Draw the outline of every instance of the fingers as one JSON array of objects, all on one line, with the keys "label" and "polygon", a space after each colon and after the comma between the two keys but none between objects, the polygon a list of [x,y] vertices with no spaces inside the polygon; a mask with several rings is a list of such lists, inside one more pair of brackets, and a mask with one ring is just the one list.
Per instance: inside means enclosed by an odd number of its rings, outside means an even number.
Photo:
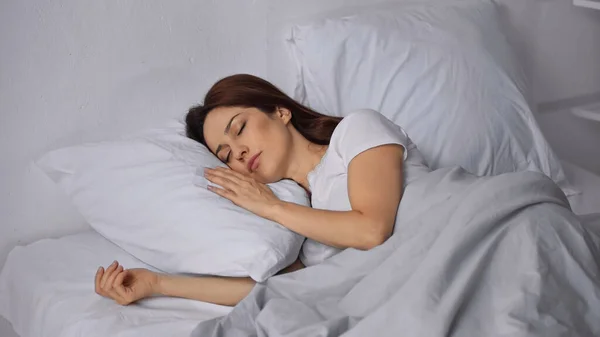
[{"label": "fingers", "polygon": [[204,173],[214,177],[219,177],[230,180],[237,183],[247,182],[250,178],[232,170],[228,168],[220,167],[216,167],[218,168],[212,169],[206,168]]},{"label": "fingers", "polygon": [[230,169],[221,167],[218,167],[213,169],[209,168],[205,168],[204,173],[214,177],[216,176],[229,179],[232,180],[241,180],[238,174],[234,171]]},{"label": "fingers", "polygon": [[226,189],[234,191],[239,187],[241,181],[234,176],[224,173],[221,171],[211,170],[210,172],[208,171],[205,172],[205,178],[211,182],[220,186]]},{"label": "fingers", "polygon": [[113,283],[113,288],[117,295],[121,298],[123,302],[119,304],[125,305],[128,304],[132,302],[131,295],[132,294],[128,293],[124,285],[123,284],[124,280],[127,275],[128,271],[124,270],[117,275]]},{"label": "fingers", "polygon": [[242,181],[246,181],[250,179],[249,177],[238,172],[234,171],[229,168],[225,167],[218,167],[214,169],[214,171],[219,172],[221,172],[226,175],[230,175],[233,176]]},{"label": "fingers", "polygon": [[103,288],[104,288],[105,285],[107,280],[118,266],[118,262],[116,261],[114,261],[106,270],[103,275],[100,282],[100,287]]},{"label": "fingers", "polygon": [[235,201],[233,200],[236,196],[236,195],[233,191],[220,188],[211,186],[208,186],[207,189],[215,193],[220,196],[230,200],[231,201]]},{"label": "fingers", "polygon": [[118,274],[113,282],[113,287],[122,286],[123,286],[123,283],[128,271],[126,270],[124,270]]},{"label": "fingers", "polygon": [[119,266],[109,275],[103,288],[109,290],[113,288],[113,284],[115,279],[119,273],[123,272],[123,266]]},{"label": "fingers", "polygon": [[206,178],[213,183],[218,185],[226,189],[233,190],[237,189],[239,186],[239,184],[234,182],[229,179],[218,176],[208,175],[206,175]]},{"label": "fingers", "polygon": [[115,277],[111,286],[111,291],[112,297],[118,303],[122,305],[129,305],[132,301],[130,297],[131,294],[127,292],[125,287],[123,284],[124,280],[128,273],[127,269],[122,271],[118,273]]},{"label": "fingers", "polygon": [[104,268],[100,266],[96,273],[95,278],[95,292],[100,295],[102,295],[101,287],[100,284],[102,277],[104,273]]},{"label": "fingers", "polygon": [[120,266],[118,262],[114,261],[105,271],[103,267],[100,267],[96,273],[95,280],[95,289],[96,293],[102,296],[110,298],[114,300],[118,303],[124,305],[129,303],[115,290],[113,286],[117,280],[119,275],[125,272],[123,266]]}]

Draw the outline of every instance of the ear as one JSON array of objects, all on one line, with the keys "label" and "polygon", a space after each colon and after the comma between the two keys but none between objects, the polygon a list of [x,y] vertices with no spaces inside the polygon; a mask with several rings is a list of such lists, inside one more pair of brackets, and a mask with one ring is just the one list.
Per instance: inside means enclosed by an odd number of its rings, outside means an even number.
[{"label": "ear", "polygon": [[279,119],[280,119],[287,125],[291,120],[292,115],[290,110],[286,108],[282,107],[277,107],[276,110],[276,114]]}]

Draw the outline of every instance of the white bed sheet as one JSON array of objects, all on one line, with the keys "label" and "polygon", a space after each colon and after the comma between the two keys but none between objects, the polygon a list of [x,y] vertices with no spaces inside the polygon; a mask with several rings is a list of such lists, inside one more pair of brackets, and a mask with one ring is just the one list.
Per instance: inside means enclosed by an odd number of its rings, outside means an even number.
[{"label": "white bed sheet", "polygon": [[15,331],[22,337],[68,337],[83,336],[87,337],[164,336],[188,337],[193,329],[200,321],[227,314],[232,308],[195,301],[171,298],[153,298],[126,307],[120,306],[112,301],[101,297],[94,292],[93,279],[98,266],[109,264],[116,259],[127,267],[149,267],[92,231],[54,239],[45,239],[23,247],[17,247],[10,254],[0,275],[0,315],[6,317],[12,324]]},{"label": "white bed sheet", "polygon": [[579,214],[583,214],[600,213],[600,177],[576,165],[563,161],[562,165],[568,180],[572,183],[577,190],[582,192],[579,194],[573,195],[568,198],[574,213]]}]

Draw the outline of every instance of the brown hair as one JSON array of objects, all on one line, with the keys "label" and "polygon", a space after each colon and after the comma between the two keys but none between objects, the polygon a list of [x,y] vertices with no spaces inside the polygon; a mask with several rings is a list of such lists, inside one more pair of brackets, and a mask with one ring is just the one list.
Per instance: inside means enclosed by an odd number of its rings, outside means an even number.
[{"label": "brown hair", "polygon": [[190,108],[186,118],[186,132],[188,137],[197,141],[206,146],[203,129],[206,117],[214,108],[238,106],[243,107],[253,107],[267,114],[274,113],[278,107],[287,109],[291,111],[291,123],[301,135],[311,142],[320,145],[328,145],[334,130],[342,118],[321,114],[295,101],[272,84],[264,79],[249,74],[237,74],[222,79],[215,83],[206,94],[203,104]]}]

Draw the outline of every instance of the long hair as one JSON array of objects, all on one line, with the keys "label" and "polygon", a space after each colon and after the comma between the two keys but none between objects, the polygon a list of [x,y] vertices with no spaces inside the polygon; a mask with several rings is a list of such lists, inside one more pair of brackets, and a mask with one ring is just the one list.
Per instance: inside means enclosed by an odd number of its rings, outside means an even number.
[{"label": "long hair", "polygon": [[215,83],[206,94],[203,104],[191,107],[186,117],[186,132],[188,137],[206,145],[203,129],[206,117],[213,109],[220,107],[253,107],[267,114],[273,114],[277,108],[285,108],[291,111],[291,123],[299,133],[311,142],[320,145],[328,145],[334,130],[342,118],[321,114],[295,101],[272,84],[264,79],[249,74],[237,74],[222,79]]}]

